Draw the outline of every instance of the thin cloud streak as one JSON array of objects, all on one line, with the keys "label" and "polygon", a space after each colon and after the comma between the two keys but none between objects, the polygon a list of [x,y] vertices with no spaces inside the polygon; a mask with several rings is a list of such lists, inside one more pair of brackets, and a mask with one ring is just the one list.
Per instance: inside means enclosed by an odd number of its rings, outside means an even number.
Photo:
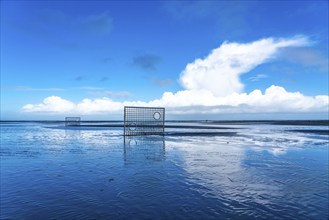
[{"label": "thin cloud streak", "polygon": [[130,92],[126,91],[121,91],[117,92],[111,91],[107,91],[105,92],[106,96],[107,96],[111,98],[128,98],[132,96],[132,94]]},{"label": "thin cloud streak", "polygon": [[0,88],[2,89],[0,90],[4,90],[21,91],[34,91],[39,92],[37,91],[43,92],[48,91],[52,92],[53,91],[65,91],[68,89],[60,88],[37,88],[26,86],[5,86]]},{"label": "thin cloud streak", "polygon": [[284,59],[293,63],[301,64],[305,66],[306,67],[314,67],[321,71],[322,72],[328,72],[329,64],[328,56],[327,58],[322,54],[320,52],[313,49],[307,48],[288,48],[283,50],[282,55],[283,59]]},{"label": "thin cloud streak", "polygon": [[143,54],[134,57],[132,63],[133,65],[141,68],[145,70],[156,70],[157,63],[158,64],[161,60],[162,59],[158,56],[153,54]]},{"label": "thin cloud streak", "polygon": [[81,23],[84,27],[85,25],[85,29],[92,33],[99,34],[106,34],[110,33],[112,26],[112,19],[108,14],[108,12],[102,12],[104,13],[94,15],[90,15],[87,17],[81,19]]},{"label": "thin cloud streak", "polygon": [[104,76],[98,81],[103,82],[105,82],[109,80],[109,77],[105,76]]},{"label": "thin cloud streak", "polygon": [[258,74],[255,76],[250,77],[246,80],[253,82],[256,82],[261,80],[262,79],[269,77],[268,76],[264,74]]},{"label": "thin cloud streak", "polygon": [[74,80],[79,82],[80,81],[84,80],[84,77],[82,76],[78,76],[74,78]]},{"label": "thin cloud streak", "polygon": [[157,86],[164,87],[169,86],[173,84],[173,81],[170,79],[154,79],[153,77],[152,82]]}]

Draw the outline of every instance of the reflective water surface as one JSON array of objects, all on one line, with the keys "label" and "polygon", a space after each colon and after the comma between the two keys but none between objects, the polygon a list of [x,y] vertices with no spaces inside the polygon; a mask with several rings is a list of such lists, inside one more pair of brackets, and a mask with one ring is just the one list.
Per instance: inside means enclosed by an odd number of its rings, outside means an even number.
[{"label": "reflective water surface", "polygon": [[123,137],[121,127],[78,127],[66,128],[60,123],[1,123],[1,208],[0,219],[328,219],[329,194],[328,165],[328,126],[283,125],[261,124],[231,124],[219,125],[215,128],[199,128],[204,124],[196,122],[180,127],[175,122],[167,129],[168,135],[143,137]]}]

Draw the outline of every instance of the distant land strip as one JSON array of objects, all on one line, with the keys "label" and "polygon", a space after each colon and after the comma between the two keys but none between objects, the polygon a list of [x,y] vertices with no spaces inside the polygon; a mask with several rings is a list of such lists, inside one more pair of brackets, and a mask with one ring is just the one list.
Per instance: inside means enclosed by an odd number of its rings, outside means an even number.
[{"label": "distant land strip", "polygon": [[[165,123],[197,123],[209,125],[247,125],[260,124],[281,125],[294,125],[299,126],[297,125],[306,126],[329,126],[329,120],[166,120]],[[44,123],[48,124],[65,123],[65,120],[0,120],[0,123]],[[120,123],[124,124],[122,120],[82,120],[79,122],[83,124],[86,123],[98,124],[103,123]]]}]

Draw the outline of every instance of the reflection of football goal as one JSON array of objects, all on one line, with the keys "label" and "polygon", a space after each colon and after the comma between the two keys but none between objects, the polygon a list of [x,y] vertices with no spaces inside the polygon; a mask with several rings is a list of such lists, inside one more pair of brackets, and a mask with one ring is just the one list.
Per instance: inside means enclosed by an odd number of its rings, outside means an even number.
[{"label": "reflection of football goal", "polygon": [[65,120],[65,126],[79,126],[80,124],[81,118],[79,117],[66,117]]},{"label": "reflection of football goal", "polygon": [[136,107],[124,106],[124,135],[163,135],[164,133],[165,110],[165,108],[151,107]]}]

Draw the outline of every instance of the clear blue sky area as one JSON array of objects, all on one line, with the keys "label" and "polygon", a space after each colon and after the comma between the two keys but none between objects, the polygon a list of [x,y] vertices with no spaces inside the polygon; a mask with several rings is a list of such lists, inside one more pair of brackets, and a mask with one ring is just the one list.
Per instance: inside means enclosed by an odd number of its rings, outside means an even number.
[{"label": "clear blue sky area", "polygon": [[[328,1],[143,1],[1,1],[1,119],[27,119],[52,117],[66,113],[39,113],[22,111],[23,107],[28,104],[39,105],[46,97],[57,96],[74,103],[78,103],[87,98],[92,100],[106,98],[119,102],[128,101],[139,101],[148,102],[162,97],[165,92],[175,93],[186,89],[181,83],[180,78],[187,65],[198,59],[204,59],[215,49],[226,43],[235,42],[239,44],[246,44],[266,38],[281,39],[290,39],[296,36],[303,36],[309,41],[305,47],[283,48],[277,58],[260,64],[239,76],[239,80],[244,86],[241,93],[249,93],[257,89],[263,92],[272,85],[282,86],[288,92],[298,92],[306,96],[328,95]],[[194,112],[193,117],[202,118],[200,114]],[[310,114],[317,113],[310,110]]]}]

